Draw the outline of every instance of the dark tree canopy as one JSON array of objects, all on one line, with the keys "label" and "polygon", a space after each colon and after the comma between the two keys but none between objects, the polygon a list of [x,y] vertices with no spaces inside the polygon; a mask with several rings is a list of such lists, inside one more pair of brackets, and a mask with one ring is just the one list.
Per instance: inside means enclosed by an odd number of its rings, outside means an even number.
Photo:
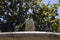
[{"label": "dark tree canopy", "polygon": [[[59,18],[55,18],[56,16],[58,16],[57,10],[59,6],[59,4],[53,4],[53,5],[50,5],[50,3],[47,4],[44,4],[42,1],[42,0],[4,0],[2,1],[2,0],[0,1],[0,29],[2,32],[12,32],[15,31],[15,27],[18,25],[20,26],[18,29],[18,31],[24,31],[25,30],[25,24],[24,23],[25,21],[29,17],[29,18],[32,18],[34,20],[35,28],[36,28],[36,31],[51,31],[52,32],[53,31],[53,32],[60,32],[59,28],[60,29],[60,21],[59,21],[60,19]],[[21,27],[21,25],[23,26]],[[49,2],[50,2],[50,1]],[[59,1],[60,2],[60,1]],[[49,7],[50,6],[50,7]],[[22,25],[23,24],[23,25]]]}]

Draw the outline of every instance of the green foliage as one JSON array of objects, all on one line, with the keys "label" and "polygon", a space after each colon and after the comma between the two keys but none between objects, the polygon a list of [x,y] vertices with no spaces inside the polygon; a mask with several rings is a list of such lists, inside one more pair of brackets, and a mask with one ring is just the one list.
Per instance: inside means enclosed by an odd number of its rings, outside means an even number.
[{"label": "green foliage", "polygon": [[58,0],[59,1],[60,3],[60,0]]},{"label": "green foliage", "polygon": [[18,13],[14,11],[14,15],[16,16],[17,14]]},{"label": "green foliage", "polygon": [[[4,20],[2,21],[0,21],[1,23],[0,22],[1,30],[2,32],[7,31],[5,32],[10,31],[15,31],[15,26],[19,25],[18,30],[18,31],[22,31],[22,29],[25,29],[25,21],[29,16],[29,18],[33,18],[35,25],[36,30],[39,31],[51,31],[56,32],[54,31],[59,32],[60,32],[59,28],[60,30],[60,24],[59,20],[60,20],[59,18],[55,18],[55,16],[58,16],[57,10],[59,6],[58,4],[52,4],[54,5],[47,4],[45,4],[41,1],[43,0],[16,0],[18,1],[14,0],[3,0],[5,1],[1,1],[0,4],[1,4],[0,7],[0,19],[2,16]],[[7,21],[4,23],[4,22],[6,19]],[[48,6],[50,5],[50,7]],[[59,2],[60,2],[60,1],[59,0]],[[9,5],[9,3],[10,3],[10,4]],[[30,11],[29,12],[29,10],[30,10]],[[15,24],[14,25],[14,23],[15,23]],[[5,25],[4,26],[4,24],[5,24]],[[10,27],[10,28],[9,29],[9,27]]]}]

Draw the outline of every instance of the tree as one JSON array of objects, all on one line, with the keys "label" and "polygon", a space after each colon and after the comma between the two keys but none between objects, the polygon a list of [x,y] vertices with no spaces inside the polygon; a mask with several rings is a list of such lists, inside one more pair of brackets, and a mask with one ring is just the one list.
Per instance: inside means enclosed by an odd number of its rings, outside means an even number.
[{"label": "tree", "polygon": [[[0,13],[1,11],[0,18],[4,19],[3,20],[2,22],[2,19],[0,24],[1,28],[1,31],[3,32],[6,31],[4,32],[13,31],[15,30],[15,26],[19,24],[24,22],[25,20],[24,14],[25,15],[23,11],[23,8],[21,7],[23,2],[21,1],[23,0],[17,0],[19,1],[13,0],[3,0],[5,1],[0,1],[0,5],[1,3],[0,8]],[[6,21],[5,22],[5,20],[6,20]]]},{"label": "tree", "polygon": [[[34,22],[35,25],[36,31],[53,31],[53,32],[56,31],[57,33],[58,27],[57,27],[59,23],[57,24],[57,22],[59,22],[59,20],[56,21],[56,18],[55,17],[58,16],[57,9],[58,9],[59,4],[53,4],[53,5],[50,5],[50,0],[48,4],[44,4],[42,0],[4,0],[4,1],[0,1],[0,3],[1,5],[0,5],[0,18],[2,19],[0,20],[0,28],[1,28],[1,30],[3,32],[5,31],[5,32],[8,32],[8,31],[15,31],[15,28],[18,25],[19,27],[18,27],[18,31],[24,31],[25,30],[25,21],[28,17],[29,16],[29,18],[32,18]],[[56,29],[55,26],[56,26]],[[51,6],[49,7],[49,6]],[[30,16],[29,15],[30,15]],[[56,24],[56,25],[55,25]]]}]

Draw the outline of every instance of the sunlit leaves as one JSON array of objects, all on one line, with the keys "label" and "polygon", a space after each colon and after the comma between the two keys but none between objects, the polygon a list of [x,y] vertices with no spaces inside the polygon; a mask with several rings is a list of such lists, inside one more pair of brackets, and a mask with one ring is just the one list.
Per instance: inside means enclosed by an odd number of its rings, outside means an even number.
[{"label": "sunlit leaves", "polygon": [[57,9],[58,7],[58,5],[57,4],[52,5],[55,6],[53,7]]},{"label": "sunlit leaves", "polygon": [[47,9],[48,7],[48,5],[45,5],[44,8]]},{"label": "sunlit leaves", "polygon": [[48,12],[51,12],[52,10],[51,6],[49,9],[48,7]]},{"label": "sunlit leaves", "polygon": [[43,11],[43,14],[47,13],[45,12],[47,11]]},{"label": "sunlit leaves", "polygon": [[51,17],[57,15],[53,12],[51,13],[50,13],[47,15]]},{"label": "sunlit leaves", "polygon": [[16,16],[17,14],[18,13],[14,11],[14,15]]},{"label": "sunlit leaves", "polygon": [[[42,25],[42,23],[47,22],[45,20],[49,21],[45,24],[46,27],[46,24],[49,25],[48,23],[52,23],[50,24],[52,29],[52,27],[53,27],[55,31],[58,27],[57,28],[58,24],[55,24],[58,22],[55,22],[55,16],[57,16],[57,14],[58,4],[54,4],[49,7],[48,6],[47,4],[41,3],[39,5],[39,6],[37,5],[40,1],[41,2],[43,1],[37,0],[36,8],[37,7],[39,11],[38,10],[38,15],[35,17],[39,16],[37,17],[39,18],[41,22],[39,23]],[[39,22],[37,21],[36,19],[37,23]],[[54,24],[53,22],[54,20]],[[43,27],[44,26],[42,26],[42,27]],[[49,26],[48,25],[48,27],[49,27]]]},{"label": "sunlit leaves", "polygon": [[60,27],[58,27],[57,32],[60,32]]},{"label": "sunlit leaves", "polygon": [[59,1],[60,3],[60,0],[58,0]]},{"label": "sunlit leaves", "polygon": [[37,2],[41,2],[43,0],[37,0]]}]

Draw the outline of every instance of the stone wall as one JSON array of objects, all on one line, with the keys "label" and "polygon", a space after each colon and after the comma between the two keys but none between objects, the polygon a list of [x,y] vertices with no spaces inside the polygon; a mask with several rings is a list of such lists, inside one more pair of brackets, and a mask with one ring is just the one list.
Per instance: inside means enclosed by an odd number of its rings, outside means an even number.
[{"label": "stone wall", "polygon": [[0,34],[0,40],[60,40],[60,35],[53,34],[49,33],[51,34],[47,33],[49,34],[45,33],[29,33],[31,34],[27,33],[23,34],[24,33],[20,33],[16,34],[18,33],[13,34],[15,33],[11,34],[13,33],[9,33],[7,34]]}]

